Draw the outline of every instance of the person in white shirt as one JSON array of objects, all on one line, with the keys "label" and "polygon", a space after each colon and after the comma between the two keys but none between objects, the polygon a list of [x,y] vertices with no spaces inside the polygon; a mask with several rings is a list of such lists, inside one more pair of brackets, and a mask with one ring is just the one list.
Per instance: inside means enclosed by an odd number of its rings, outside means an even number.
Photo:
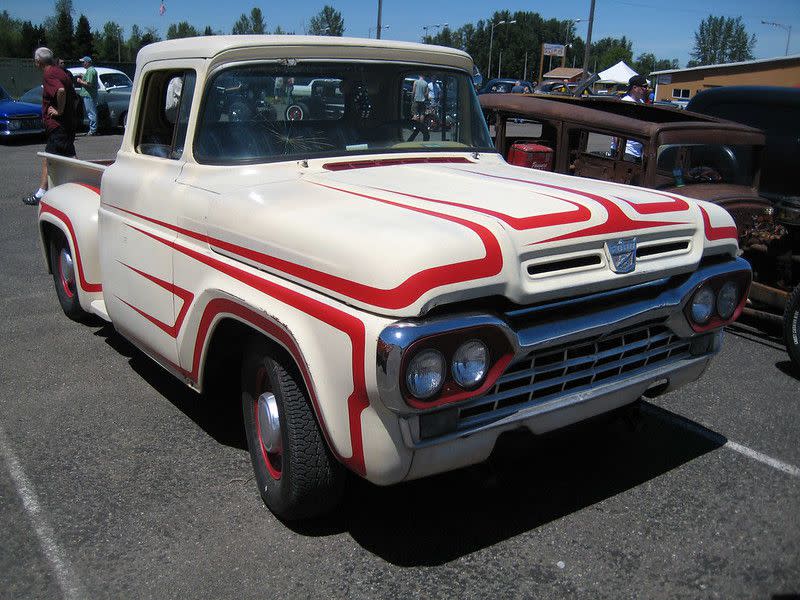
[{"label": "person in white shirt", "polygon": [[[622,99],[622,101],[640,103],[644,103],[648,90],[648,84],[646,78],[640,75],[635,75],[629,79],[629,85],[627,94]],[[626,140],[625,156],[637,162],[641,161],[643,147],[642,143],[632,140]]]}]

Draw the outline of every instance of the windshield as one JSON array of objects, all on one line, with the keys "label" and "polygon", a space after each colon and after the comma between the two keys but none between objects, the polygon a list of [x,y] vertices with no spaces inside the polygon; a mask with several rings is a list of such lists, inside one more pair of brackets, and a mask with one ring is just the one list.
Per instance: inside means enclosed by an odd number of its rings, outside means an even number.
[{"label": "windshield", "polygon": [[99,75],[99,79],[107,89],[115,87],[131,87],[132,83],[128,76],[123,73],[108,73]]},{"label": "windshield", "polygon": [[0,88],[0,100],[5,100],[10,99],[10,96],[1,85]]},{"label": "windshield", "polygon": [[679,144],[674,145],[661,145],[658,150],[657,167],[657,174],[667,179],[669,185],[678,185],[704,183],[728,184],[752,186],[755,172],[755,155],[754,148],[748,145],[720,144]]},{"label": "windshield", "polygon": [[367,64],[359,63],[323,64],[316,63],[289,67],[272,64],[247,65],[224,70],[212,78],[207,85],[194,146],[197,161],[218,164],[237,162],[262,162],[286,159],[396,151],[494,151],[469,75],[458,71],[382,63]]}]

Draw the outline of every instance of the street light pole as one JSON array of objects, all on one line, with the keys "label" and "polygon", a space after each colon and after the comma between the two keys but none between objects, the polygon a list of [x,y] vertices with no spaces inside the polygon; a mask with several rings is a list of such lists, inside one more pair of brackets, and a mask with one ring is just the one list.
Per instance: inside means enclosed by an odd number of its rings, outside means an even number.
[{"label": "street light pole", "polygon": [[376,29],[376,39],[381,39],[382,22],[381,24],[382,16],[382,0],[378,0],[377,26]]},{"label": "street light pole", "polygon": [[785,53],[788,56],[789,47],[791,34],[791,29],[792,29],[791,25],[787,25],[775,22],[767,21],[762,19],[761,24],[769,25],[781,28],[787,31],[787,39]]},{"label": "street light pole", "polygon": [[490,38],[489,58],[487,70],[487,80],[491,79],[492,54],[493,38],[494,29],[496,25],[508,24],[508,25],[516,23],[516,20],[506,21],[507,20],[502,20],[496,23],[492,23]]},{"label": "street light pole", "polygon": [[449,26],[449,23],[442,23],[444,24],[439,24],[425,25],[420,28],[422,28],[424,32],[422,40],[424,42],[425,37],[427,37],[429,29],[434,28],[438,29],[443,27],[445,28]]},{"label": "street light pole", "polygon": [[[568,24],[566,39],[565,47],[564,64],[561,66],[566,66],[566,53],[567,49],[571,48],[570,41],[572,30],[572,28],[584,19],[568,19],[569,26]],[[573,62],[572,66],[574,67],[575,57],[573,51]]]}]

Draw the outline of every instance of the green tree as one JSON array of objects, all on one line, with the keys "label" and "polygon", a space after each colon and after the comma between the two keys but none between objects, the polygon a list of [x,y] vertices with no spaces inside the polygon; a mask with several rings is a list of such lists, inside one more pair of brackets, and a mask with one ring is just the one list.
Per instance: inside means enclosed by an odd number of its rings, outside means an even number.
[{"label": "green tree", "polygon": [[591,55],[596,63],[596,72],[602,71],[622,61],[626,62],[630,66],[633,62],[632,44],[624,35],[620,38],[605,37],[592,44]]},{"label": "green tree", "polygon": [[94,62],[103,61],[117,61],[122,59],[122,41],[123,29],[115,22],[109,21],[104,24],[102,31],[97,31],[94,33],[96,58]]},{"label": "green tree", "polygon": [[67,60],[74,56],[75,49],[74,40],[74,29],[72,15],[73,9],[72,0],[56,0],[55,5],[55,17],[52,34],[50,38],[51,49],[56,57],[63,58]]},{"label": "green tree", "polygon": [[665,70],[678,68],[678,59],[657,59],[653,53],[644,53],[637,57],[631,66],[638,73],[646,76],[655,71]]},{"label": "green tree", "polygon": [[319,13],[310,19],[308,31],[310,35],[342,36],[345,29],[344,22],[341,13],[329,5],[325,5]]},{"label": "green tree", "polygon": [[170,24],[167,31],[167,39],[175,39],[191,37],[195,37],[199,35],[199,33],[195,27],[185,21],[182,21],[176,24]]},{"label": "green tree", "polygon": [[13,57],[20,57],[21,53],[22,31],[22,24],[17,20],[11,17],[7,10],[3,10],[0,14],[0,56]]},{"label": "green tree", "polygon": [[[42,25],[34,26],[30,21],[26,21],[21,24],[19,51],[16,56],[28,58],[32,57],[36,48],[47,45],[46,31]],[[0,39],[3,37],[0,34]]]},{"label": "green tree", "polygon": [[249,18],[246,14],[242,14],[234,25],[232,29],[232,34],[237,35],[244,35],[252,33],[252,26]]},{"label": "green tree", "polygon": [[94,53],[94,39],[88,19],[85,15],[81,14],[76,25],[75,36],[75,52],[78,57],[87,56],[85,55],[92,56]]},{"label": "green tree", "polygon": [[255,6],[251,11],[250,20],[251,33],[256,34],[262,35],[266,33],[266,28],[261,9]]},{"label": "green tree", "polygon": [[161,41],[161,38],[158,34],[157,30],[152,27],[147,27],[145,32],[142,36],[139,49],[149,44]]},{"label": "green tree", "polygon": [[203,35],[206,36],[211,36],[215,35],[211,27],[212,26],[207,25],[204,30]]},{"label": "green tree", "polygon": [[695,41],[693,50],[691,54],[693,66],[720,64],[754,59],[753,51],[757,40],[755,34],[748,35],[741,17],[715,17],[710,15],[700,23],[698,30],[694,34]]}]

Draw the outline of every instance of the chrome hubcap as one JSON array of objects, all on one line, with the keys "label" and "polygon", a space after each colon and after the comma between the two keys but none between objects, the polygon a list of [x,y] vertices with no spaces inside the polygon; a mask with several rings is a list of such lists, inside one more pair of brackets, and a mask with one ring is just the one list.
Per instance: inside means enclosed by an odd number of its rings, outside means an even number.
[{"label": "chrome hubcap", "polygon": [[259,433],[261,438],[261,442],[266,452],[273,454],[280,454],[282,451],[282,445],[281,428],[277,402],[273,393],[265,392],[258,397],[258,417]]},{"label": "chrome hubcap", "polygon": [[73,260],[70,253],[66,248],[62,248],[59,257],[60,269],[61,277],[66,285],[71,288],[74,283],[74,267]]}]

